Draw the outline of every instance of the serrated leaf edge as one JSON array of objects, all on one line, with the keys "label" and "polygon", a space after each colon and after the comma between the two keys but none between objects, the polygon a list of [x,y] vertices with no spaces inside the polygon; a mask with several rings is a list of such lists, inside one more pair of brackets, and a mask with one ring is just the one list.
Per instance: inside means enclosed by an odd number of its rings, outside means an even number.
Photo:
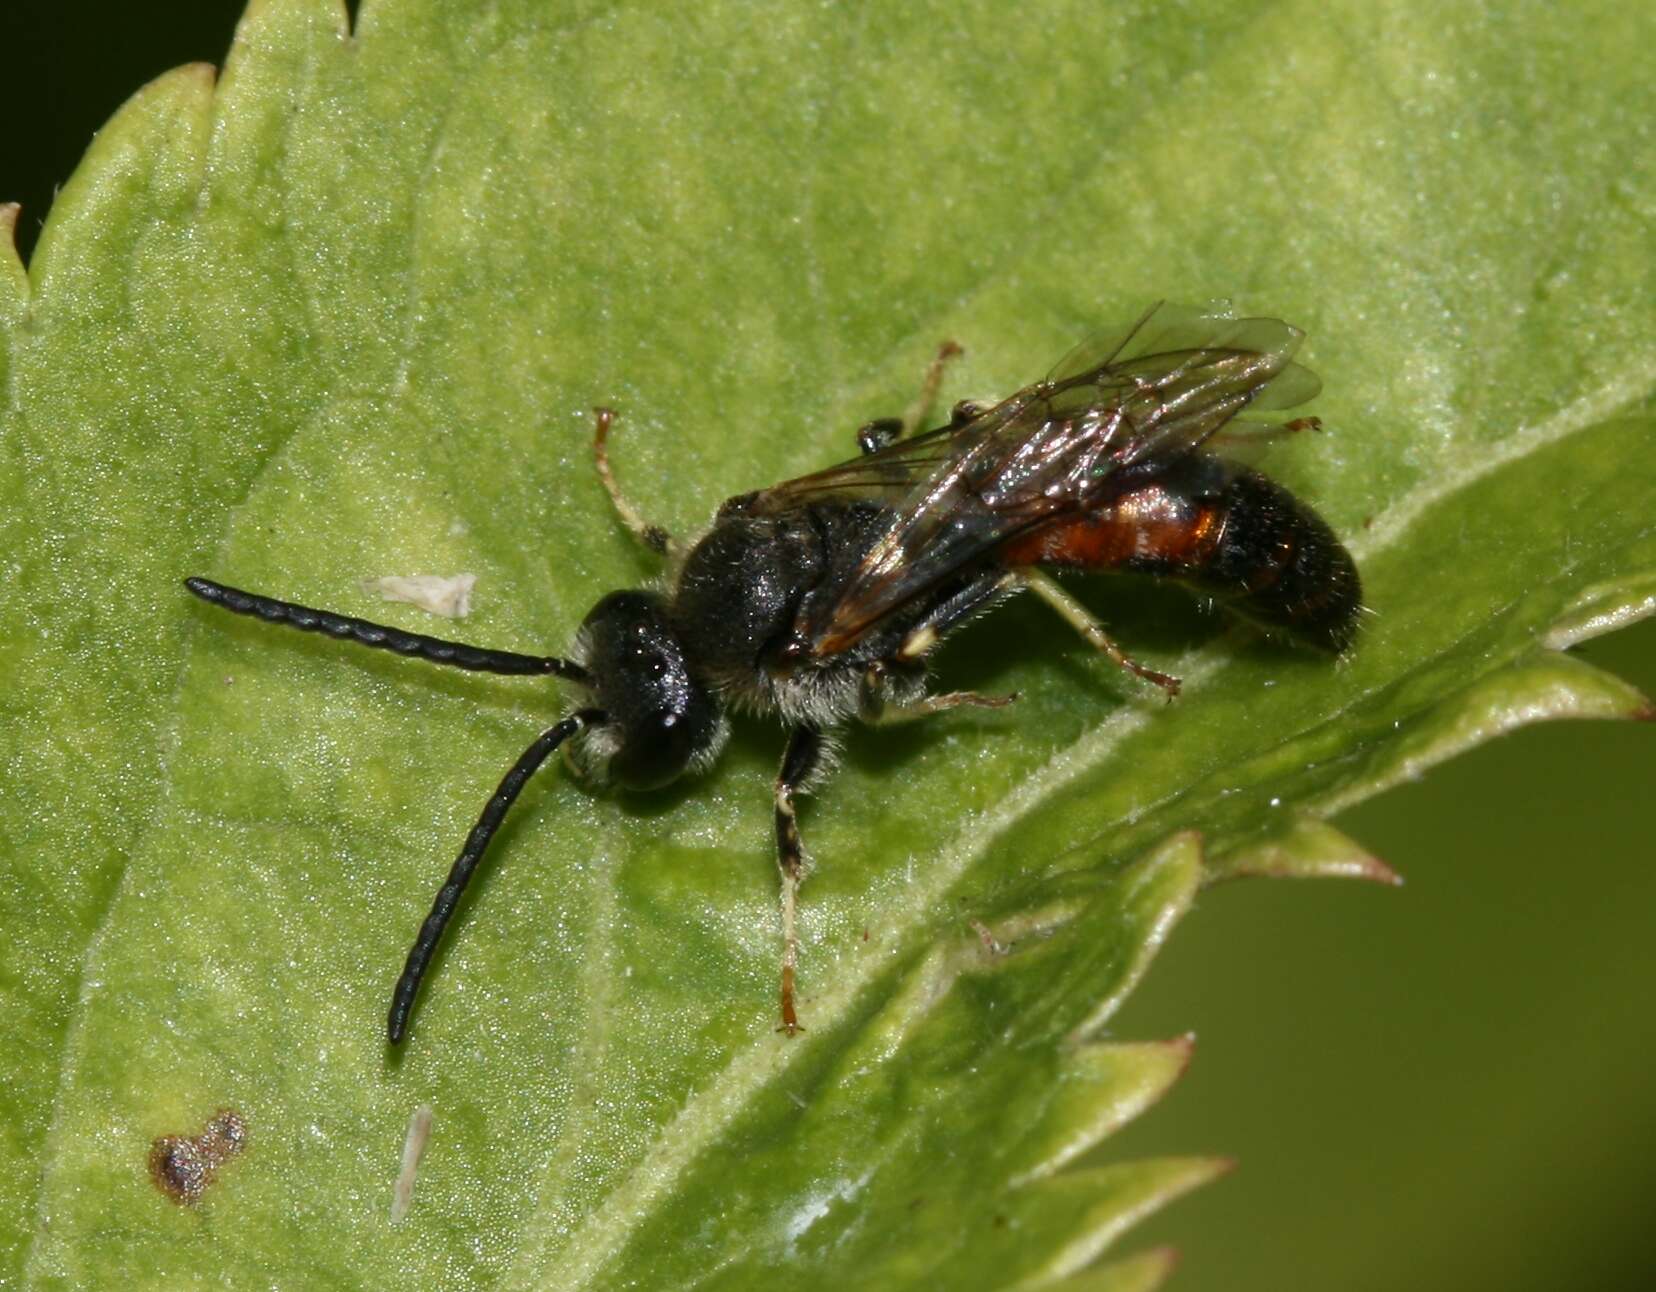
[{"label": "serrated leaf edge", "polygon": [[1194,1052],[1195,1036],[1191,1034],[1165,1041],[1093,1043],[1070,1049],[1063,1057],[1057,1079],[1058,1091],[1049,1119],[1055,1124],[1042,1128],[1049,1145],[1038,1151],[1036,1162],[1012,1175],[1008,1188],[1021,1188],[1051,1176],[1142,1113],[1161,1098],[1184,1073]]},{"label": "serrated leaf edge", "polygon": [[28,280],[15,239],[17,223],[22,211],[21,204],[14,202],[0,203],[0,278],[4,279],[7,298],[0,298],[0,304],[8,303],[7,299],[20,305],[28,300]]},{"label": "serrated leaf edge", "polygon": [[1242,877],[1354,879],[1394,886],[1403,884],[1402,876],[1339,829],[1321,819],[1305,813],[1296,813],[1286,829],[1265,839],[1226,852],[1206,864],[1206,882],[1211,883]]},{"label": "serrated leaf edge", "polygon": [[1656,576],[1618,580],[1591,586],[1583,591],[1541,640],[1550,649],[1561,651],[1580,643],[1630,625],[1656,613]]},{"label": "serrated leaf edge", "polygon": [[[565,1288],[589,1285],[623,1246],[635,1218],[669,1190],[672,1183],[744,1110],[751,1092],[778,1078],[813,1043],[810,1034],[791,1043],[767,1034],[755,1040],[705,1086],[686,1101],[645,1159],[588,1214],[573,1234],[542,1234],[531,1221],[502,1287],[536,1289],[553,1237],[568,1237],[554,1258]],[[1163,884],[1170,889],[1155,915],[1149,935],[1138,943],[1118,989],[1103,1000],[1068,1043],[1079,1045],[1111,1015],[1141,977],[1173,925],[1190,905],[1200,879],[1200,844],[1194,832],[1180,832],[1142,856],[1123,877],[1129,881],[1121,902],[1128,906],[1140,885]],[[993,969],[978,935],[969,931],[933,947],[906,976],[908,980],[871,1025],[888,1029],[881,1053],[888,1057],[963,973]],[[810,1001],[818,1035],[830,1033],[881,971],[877,965],[861,970],[855,963],[838,965],[828,988]],[[1074,916],[1073,904],[1062,902],[1001,922],[1001,931],[1049,932]]]},{"label": "serrated leaf edge", "polygon": [[1080,1189],[1097,1193],[1102,1200],[1085,1214],[1074,1237],[1054,1253],[1045,1268],[1014,1285],[1007,1292],[1029,1292],[1051,1286],[1088,1269],[1125,1232],[1171,1201],[1229,1172],[1236,1165],[1232,1159],[1217,1157],[1157,1158],[1063,1174],[1037,1184],[1032,1191]]},{"label": "serrated leaf edge", "polygon": [[1632,719],[1649,712],[1650,702],[1637,688],[1603,669],[1562,653],[1544,650],[1482,676],[1454,697],[1439,703],[1425,715],[1432,736],[1413,749],[1406,745],[1358,784],[1316,800],[1313,810],[1319,815],[1331,815],[1397,785],[1419,779],[1430,768],[1502,734],[1536,722],[1564,719]]},{"label": "serrated leaf edge", "polygon": [[1068,1276],[1055,1285],[1064,1292],[1153,1292],[1167,1281],[1176,1269],[1180,1259],[1178,1250],[1170,1245],[1149,1249],[1107,1264],[1091,1267]]},{"label": "serrated leaf edge", "polygon": [[[1038,785],[1040,789],[1031,791],[1023,797],[1030,801],[1021,807],[1016,807],[1008,813],[1002,814],[996,814],[1001,816],[1000,829],[1003,829],[1013,821],[1034,802],[1039,802],[1052,792],[1056,787],[1064,782],[1061,780],[1050,780],[1041,776],[1032,777],[1030,781],[1025,783],[1025,786],[1034,785]],[[1434,497],[1424,500],[1420,504],[1412,514],[1398,518],[1394,527],[1394,532],[1400,533],[1411,523],[1415,515],[1431,503],[1448,494],[1451,490],[1446,488],[1437,492]],[[1456,747],[1447,749],[1441,756],[1421,765],[1424,766],[1430,766],[1434,762],[1441,761],[1441,758],[1446,758],[1466,747],[1471,743],[1476,743],[1476,741],[1470,741]],[[971,848],[960,849],[956,848],[956,858],[959,863],[954,869],[959,870],[965,863],[959,860],[963,855],[968,857],[975,854]],[[1130,714],[1125,721],[1135,727],[1140,723],[1146,719],[1146,714],[1136,712]],[[1359,797],[1366,797],[1384,787],[1384,785],[1376,784],[1363,786],[1362,792],[1355,797]],[[1159,947],[1160,941],[1164,938],[1167,931],[1171,925],[1171,921],[1168,924],[1158,929],[1154,945]],[[1083,759],[1078,767],[1073,769],[1072,780],[1074,775],[1078,775],[1089,766],[1088,760]],[[1531,445],[1520,450],[1515,450],[1508,453],[1505,458],[1509,458],[1520,455],[1519,453],[1528,451],[1535,446]],[[266,7],[257,0],[254,3],[250,8],[250,14],[253,9]],[[1549,714],[1545,716],[1585,716],[1587,715],[1569,714]],[[1215,663],[1213,667],[1205,671],[1210,673],[1220,666],[1223,666],[1219,663]],[[10,218],[14,223],[16,216],[16,212],[14,207]],[[1115,998],[1118,1004],[1121,997],[1125,995],[1124,991]],[[1111,742],[1109,740],[1102,742],[1106,748]],[[1473,472],[1473,478],[1476,474],[1480,474],[1483,472]],[[1510,729],[1507,727],[1500,727],[1499,730]],[[1137,981],[1137,975],[1134,975],[1133,982]],[[1107,724],[1101,724],[1100,731]],[[96,946],[96,936],[92,945]],[[1333,807],[1329,807],[1328,810],[1337,810]],[[867,985],[859,983],[857,987]],[[1145,961],[1147,964],[1148,956],[1145,956]],[[1649,613],[1648,609],[1642,613]],[[12,258],[15,260],[15,251]],[[1520,725],[1516,722],[1511,725]],[[1103,1016],[1108,1018],[1108,1013]],[[1479,738],[1487,738],[1487,734],[1485,736]],[[953,878],[952,872],[949,878]],[[1377,524],[1377,531],[1380,527]],[[991,835],[986,837],[993,837],[992,833]],[[1628,716],[1626,715],[1616,715],[1619,716]],[[1021,785],[1020,789],[1025,788]],[[1351,801],[1357,801],[1355,798]],[[998,830],[993,833],[998,833]],[[1124,727],[1123,730],[1128,729]]]}]

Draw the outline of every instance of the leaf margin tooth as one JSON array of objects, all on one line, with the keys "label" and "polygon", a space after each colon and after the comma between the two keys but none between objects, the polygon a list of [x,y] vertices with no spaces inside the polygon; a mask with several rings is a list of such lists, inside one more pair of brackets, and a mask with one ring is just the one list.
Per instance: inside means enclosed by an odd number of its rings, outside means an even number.
[{"label": "leaf margin tooth", "polygon": [[1417,781],[1433,767],[1504,734],[1535,723],[1567,719],[1586,720],[1640,719],[1651,712],[1651,702],[1640,690],[1613,673],[1568,654],[1545,647],[1475,680],[1458,693],[1422,712],[1414,730],[1386,743],[1369,769],[1339,791],[1314,802],[1311,809],[1319,816],[1329,816],[1396,786]]},{"label": "leaf margin tooth", "polygon": [[1061,1285],[1063,1281],[1093,1268],[1101,1256],[1124,1233],[1167,1204],[1235,1169],[1236,1159],[1219,1156],[1157,1157],[1057,1174],[1011,1196],[1033,1212],[1072,1192],[1091,1192],[1097,1200],[1085,1206],[1069,1240],[1051,1245],[1045,1266],[1013,1285],[1007,1292],[1028,1292]]},{"label": "leaf margin tooth", "polygon": [[1056,1078],[1057,1088],[1045,1121],[1019,1149],[1028,1164],[1009,1163],[1008,1189],[1017,1190],[1052,1177],[1159,1101],[1184,1073],[1193,1055],[1196,1038],[1192,1032],[1168,1040],[1141,1042],[1094,1042],[1070,1048],[1063,1054]]},{"label": "leaf margin tooth", "polygon": [[1063,1292],[1154,1292],[1165,1284],[1176,1270],[1181,1258],[1179,1250],[1170,1244],[1148,1249],[1106,1264],[1090,1267],[1066,1278],[1055,1286]]},{"label": "leaf margin tooth", "polygon": [[[1158,883],[1167,886],[1160,907],[1115,988],[1099,1000],[1065,1036],[1065,1044],[1077,1048],[1093,1040],[1136,989],[1176,925],[1190,909],[1199,890],[1205,862],[1205,847],[1201,833],[1187,828],[1173,832],[1147,850],[1122,875],[1143,885]],[[1121,910],[1130,905],[1136,894],[1131,887],[1120,899]]]},{"label": "leaf margin tooth", "polygon": [[1563,651],[1581,643],[1629,626],[1656,613],[1656,574],[1633,574],[1622,578],[1605,581],[1585,587],[1569,606],[1565,608],[1541,638],[1542,646],[1555,651]]},{"label": "leaf margin tooth", "polygon": [[1351,879],[1398,887],[1405,882],[1401,874],[1337,827],[1315,815],[1297,812],[1281,831],[1221,852],[1207,862],[1204,883],[1210,885],[1238,878]]},{"label": "leaf margin tooth", "polygon": [[0,202],[0,320],[8,329],[14,325],[13,313],[25,305],[29,297],[28,277],[16,241],[16,228],[23,208],[19,202]]}]

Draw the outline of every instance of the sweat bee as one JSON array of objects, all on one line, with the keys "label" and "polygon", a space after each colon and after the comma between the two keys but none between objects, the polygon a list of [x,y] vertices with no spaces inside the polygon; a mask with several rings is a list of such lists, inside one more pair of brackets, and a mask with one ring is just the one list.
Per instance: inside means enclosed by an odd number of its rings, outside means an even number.
[{"label": "sweat bee", "polygon": [[[529,777],[561,745],[584,776],[629,791],[651,790],[712,766],[726,744],[731,710],[778,718],[788,733],[773,796],[782,910],[781,1031],[797,1032],[795,905],[806,866],[795,801],[824,771],[827,733],[853,719],[871,724],[918,718],[963,706],[1003,707],[1017,697],[927,691],[927,659],[951,633],[1023,590],[1035,594],[1112,661],[1174,697],[1180,681],[1132,660],[1050,571],[1125,571],[1176,580],[1218,600],[1238,614],[1332,655],[1351,645],[1361,609],[1360,579],[1351,556],[1316,512],[1231,452],[1244,442],[1318,425],[1307,418],[1243,430],[1237,415],[1296,407],[1319,392],[1318,378],[1292,360],[1304,333],[1279,320],[1157,304],[1122,335],[1102,335],[1077,347],[1044,378],[995,403],[957,403],[947,424],[916,434],[909,418],[876,419],[858,431],[859,455],[829,468],[725,500],[702,536],[685,544],[645,521],[617,484],[606,453],[613,412],[598,409],[594,444],[598,471],[622,521],[668,565],[656,587],[609,592],[586,615],[567,657],[532,656],[456,643],[240,591],[199,577],[184,581],[191,593],[231,611],[463,669],[561,678],[579,696],[573,710],[526,748],[483,809],[416,937],[391,999],[387,1037],[401,1041],[424,973],[458,900],[498,826]],[[935,394],[950,345],[929,368],[919,409]]]}]

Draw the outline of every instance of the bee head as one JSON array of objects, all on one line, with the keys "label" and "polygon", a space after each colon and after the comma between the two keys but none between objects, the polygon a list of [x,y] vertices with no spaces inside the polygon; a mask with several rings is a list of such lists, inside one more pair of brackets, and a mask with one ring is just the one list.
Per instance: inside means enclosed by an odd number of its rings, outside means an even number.
[{"label": "bee head", "polygon": [[588,688],[607,719],[584,730],[567,746],[573,764],[588,779],[639,791],[669,785],[688,770],[700,771],[715,760],[729,732],[720,703],[690,671],[683,647],[672,627],[664,598],[655,592],[628,590],[608,594],[589,612],[577,636],[572,656],[589,674]]}]

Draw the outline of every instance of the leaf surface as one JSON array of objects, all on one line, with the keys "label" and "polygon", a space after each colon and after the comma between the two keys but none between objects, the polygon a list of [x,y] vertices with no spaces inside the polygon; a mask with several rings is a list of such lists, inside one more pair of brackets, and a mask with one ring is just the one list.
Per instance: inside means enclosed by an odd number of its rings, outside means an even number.
[{"label": "leaf surface", "polygon": [[[1485,7],[1195,4],[1180,11],[1051,4],[1033,21],[989,4],[753,13],[742,8],[370,2],[354,35],[323,0],[263,0],[250,8],[223,74],[187,67],[145,88],[102,133],[54,208],[31,266],[0,259],[5,819],[0,1281],[43,1287],[198,1283],[535,1288],[939,1286],[1153,1287],[1171,1268],[1165,1252],[1093,1266],[1130,1220],[1222,1169],[1212,1158],[1100,1163],[1088,1150],[1176,1076],[1188,1043],[1111,1042],[1102,1028],[1207,875],[1375,871],[1320,818],[1520,722],[1643,712],[1642,696],[1557,649],[1656,605],[1656,327],[1649,226],[1647,19],[1614,5],[1561,27],[1539,13],[1494,22]],[[1174,707],[1143,694],[1032,605],[1013,605],[944,652],[942,684],[1023,693],[1015,709],[848,737],[841,771],[805,808],[803,1039],[771,1033],[778,936],[768,834],[775,733],[744,723],[718,770],[683,789],[623,802],[544,773],[522,799],[438,961],[404,1055],[387,1055],[380,1030],[391,980],[451,854],[504,767],[567,703],[544,683],[450,675],[213,614],[181,592],[186,572],[431,632],[455,627],[367,598],[363,578],[475,572],[467,639],[515,650],[559,651],[596,597],[651,577],[589,471],[590,406],[619,407],[616,469],[651,518],[690,532],[727,496],[849,455],[861,421],[902,409],[941,338],[967,345],[944,398],[1003,393],[1032,379],[1084,334],[1161,298],[1234,301],[1306,327],[1328,432],[1281,447],[1269,468],[1351,539],[1375,614],[1340,666],[1257,640],[1169,589],[1077,584],[1137,656],[1187,681]],[[195,1210],[165,1202],[144,1173],[152,1138],[196,1131],[220,1105],[243,1113],[250,1141]],[[409,1219],[387,1221],[405,1125],[421,1103],[436,1114]]]}]

